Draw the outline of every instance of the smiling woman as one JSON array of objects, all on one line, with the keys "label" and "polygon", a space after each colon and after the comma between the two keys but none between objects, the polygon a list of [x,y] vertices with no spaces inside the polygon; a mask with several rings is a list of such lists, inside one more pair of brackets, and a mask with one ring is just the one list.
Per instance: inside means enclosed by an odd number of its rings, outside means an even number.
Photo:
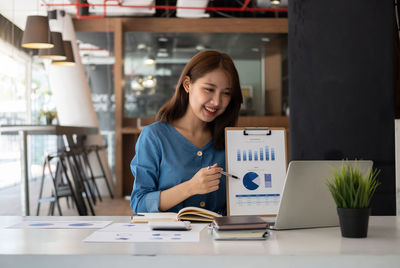
[{"label": "smiling woman", "polygon": [[131,163],[131,167],[135,180],[131,197],[131,206],[134,213],[167,211],[176,212],[185,207],[191,206],[200,207],[222,214],[226,214],[225,181],[220,179],[221,173],[225,167],[224,136],[224,128],[235,125],[238,118],[242,97],[238,73],[232,60],[227,54],[212,50],[206,50],[195,55],[185,66],[178,81],[174,96],[161,108],[156,117],[158,121],[144,128],[136,144],[136,154]]},{"label": "smiling woman", "polygon": [[[136,152],[133,150],[143,126],[151,124],[160,108],[172,97],[181,72],[187,62],[197,53],[205,49],[214,49],[228,54],[233,60],[238,71],[245,97],[240,113],[240,126],[287,126],[288,118],[280,116],[284,106],[287,113],[287,18],[255,18],[198,19],[150,18],[131,18],[99,20],[74,20],[75,29],[79,33],[78,39],[83,43],[96,45],[97,49],[84,50],[87,67],[93,71],[89,81],[101,81],[93,78],[95,74],[102,78],[107,76],[99,71],[107,66],[98,64],[109,64],[108,80],[111,86],[110,97],[110,116],[105,120],[112,123],[112,135],[115,135],[115,147],[115,153],[111,154],[115,159],[116,194],[122,196],[131,194],[134,179],[128,165]],[[144,65],[144,58],[148,55],[154,55],[156,61],[154,65]],[[151,86],[144,82],[147,76],[152,76]],[[107,85],[105,81],[95,87]],[[108,56],[99,58],[100,53]],[[102,113],[98,119],[102,121]],[[101,58],[104,63],[98,63]]]}]

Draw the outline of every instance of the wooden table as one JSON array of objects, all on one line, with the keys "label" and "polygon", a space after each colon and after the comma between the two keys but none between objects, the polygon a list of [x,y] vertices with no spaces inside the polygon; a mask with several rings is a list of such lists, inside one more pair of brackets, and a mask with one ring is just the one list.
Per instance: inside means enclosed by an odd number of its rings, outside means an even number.
[{"label": "wooden table", "polygon": [[20,147],[21,153],[21,194],[22,216],[30,216],[29,197],[29,183],[28,160],[27,135],[65,135],[69,147],[76,145],[73,136],[76,135],[80,136],[81,135],[98,134],[98,127],[67,126],[57,125],[2,125],[0,128],[0,134],[14,134],[18,133],[21,139],[21,143]]}]

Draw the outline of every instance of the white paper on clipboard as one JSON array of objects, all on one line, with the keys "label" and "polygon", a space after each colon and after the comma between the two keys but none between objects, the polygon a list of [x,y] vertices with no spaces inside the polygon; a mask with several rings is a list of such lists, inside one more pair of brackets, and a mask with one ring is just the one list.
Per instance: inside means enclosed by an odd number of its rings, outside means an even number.
[{"label": "white paper on clipboard", "polygon": [[283,188],[285,182],[287,165],[286,150],[286,132],[284,128],[225,128],[226,154],[226,166],[228,173],[235,175],[240,179],[235,179],[231,177],[227,177],[227,201],[228,215],[276,215],[278,210]]}]

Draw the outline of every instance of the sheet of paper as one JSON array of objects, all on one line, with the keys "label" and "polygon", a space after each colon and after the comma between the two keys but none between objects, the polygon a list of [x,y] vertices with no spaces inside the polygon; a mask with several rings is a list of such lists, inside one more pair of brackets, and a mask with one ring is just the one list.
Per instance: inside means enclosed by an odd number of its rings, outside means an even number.
[{"label": "sheet of paper", "polygon": [[112,225],[107,228],[96,231],[83,240],[85,242],[200,242],[200,234],[201,230],[205,228],[208,224],[192,224],[192,230],[188,231],[152,231],[147,225],[133,224],[123,224],[117,223]]},{"label": "sheet of paper", "polygon": [[112,221],[36,221],[26,220],[14,225],[8,227],[8,228],[25,229],[98,229],[103,228],[112,223]]},{"label": "sheet of paper", "polygon": [[151,230],[148,224],[139,224],[121,223],[113,223],[102,229],[101,229],[97,231],[106,232],[147,232],[151,231]]}]

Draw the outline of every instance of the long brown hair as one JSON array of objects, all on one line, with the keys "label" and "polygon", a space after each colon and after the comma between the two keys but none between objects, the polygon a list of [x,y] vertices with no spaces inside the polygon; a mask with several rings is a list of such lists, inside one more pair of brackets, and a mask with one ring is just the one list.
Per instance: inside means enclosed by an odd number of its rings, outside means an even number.
[{"label": "long brown hair", "polygon": [[183,70],[178,81],[174,95],[167,103],[162,106],[156,116],[156,120],[161,121],[165,121],[171,123],[184,115],[187,109],[189,101],[189,98],[183,86],[183,82],[186,76],[188,76],[192,83],[206,74],[212,71],[220,68],[226,71],[231,83],[231,99],[225,111],[213,121],[207,124],[211,132],[215,149],[220,150],[225,149],[224,131],[225,127],[230,127],[236,125],[238,119],[240,107],[243,100],[240,85],[239,77],[233,61],[228,54],[213,50],[206,50],[196,54],[186,65]]}]

